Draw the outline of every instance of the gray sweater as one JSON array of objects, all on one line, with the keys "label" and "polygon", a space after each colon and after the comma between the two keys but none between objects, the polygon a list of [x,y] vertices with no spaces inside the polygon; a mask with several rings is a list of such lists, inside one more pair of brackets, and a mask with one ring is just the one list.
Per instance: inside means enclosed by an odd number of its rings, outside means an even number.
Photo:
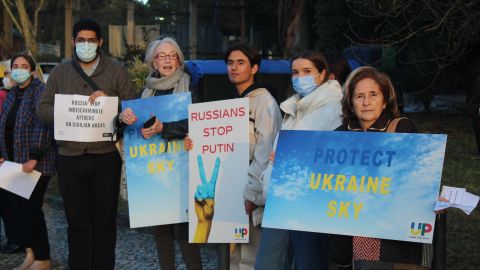
[{"label": "gray sweater", "polygon": [[[73,67],[71,62],[77,60],[68,61],[56,66],[51,72],[44,92],[39,103],[38,112],[41,121],[52,125],[54,121],[54,106],[55,94],[67,94],[90,95],[97,89],[92,89],[88,84],[76,71]],[[104,93],[110,96],[118,96],[119,100],[123,100],[135,98],[135,88],[125,68],[119,63],[110,59],[102,54],[100,54],[98,66],[90,77]],[[93,154],[101,154],[116,151],[115,142],[106,141],[96,142],[85,142],[57,141],[59,148],[59,154],[66,156],[76,156],[88,153]]]}]

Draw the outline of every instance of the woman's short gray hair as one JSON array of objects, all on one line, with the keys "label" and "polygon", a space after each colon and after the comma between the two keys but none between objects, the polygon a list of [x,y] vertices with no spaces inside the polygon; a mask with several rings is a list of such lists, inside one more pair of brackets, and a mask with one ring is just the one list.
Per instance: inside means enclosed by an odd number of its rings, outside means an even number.
[{"label": "woman's short gray hair", "polygon": [[150,42],[147,47],[145,54],[145,62],[151,71],[154,71],[155,69],[153,65],[153,61],[156,55],[156,51],[157,47],[164,43],[168,43],[172,45],[174,48],[178,56],[179,66],[179,68],[183,70],[184,68],[184,56],[178,44],[173,38],[169,37],[165,37],[160,39],[156,39]]}]

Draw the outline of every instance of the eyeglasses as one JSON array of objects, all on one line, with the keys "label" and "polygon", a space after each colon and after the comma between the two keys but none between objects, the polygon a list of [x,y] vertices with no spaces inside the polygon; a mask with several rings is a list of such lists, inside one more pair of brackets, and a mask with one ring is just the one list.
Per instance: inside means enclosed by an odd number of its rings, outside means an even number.
[{"label": "eyeglasses", "polygon": [[76,38],[75,41],[75,43],[86,43],[84,42],[93,43],[97,43],[99,40],[96,38]]},{"label": "eyeglasses", "polygon": [[178,54],[174,51],[173,51],[168,54],[163,53],[159,53],[159,54],[155,56],[155,58],[162,61],[166,60],[167,56],[170,60],[178,60]]}]

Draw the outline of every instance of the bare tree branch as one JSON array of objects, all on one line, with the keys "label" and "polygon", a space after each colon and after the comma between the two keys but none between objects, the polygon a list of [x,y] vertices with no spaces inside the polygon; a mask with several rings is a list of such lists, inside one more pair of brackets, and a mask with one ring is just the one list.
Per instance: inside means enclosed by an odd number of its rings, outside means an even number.
[{"label": "bare tree branch", "polygon": [[[356,15],[377,22],[373,31],[362,34],[349,22],[351,33],[345,36],[355,44],[362,45],[380,45],[388,47],[405,48],[414,44],[418,50],[409,51],[404,58],[400,59],[401,63],[413,65],[421,76],[425,75],[438,77],[438,72],[459,61],[468,51],[468,46],[480,36],[480,6],[476,0],[449,0],[443,1],[421,0],[346,0],[347,7]],[[430,69],[426,71],[421,68],[428,64]],[[436,66],[433,70],[431,65]],[[423,45],[421,49],[418,44]]]},{"label": "bare tree branch", "polygon": [[23,30],[20,25],[20,24],[16,18],[16,17],[13,13],[11,7],[13,5],[10,1],[6,0],[1,0],[5,9],[6,9],[12,21],[15,25],[16,27],[20,32],[23,36]]},{"label": "bare tree branch", "polygon": [[36,37],[38,34],[39,29],[38,16],[40,11],[42,10],[45,3],[45,0],[40,0],[39,4],[38,5],[35,10],[34,15],[34,23],[33,27]]}]

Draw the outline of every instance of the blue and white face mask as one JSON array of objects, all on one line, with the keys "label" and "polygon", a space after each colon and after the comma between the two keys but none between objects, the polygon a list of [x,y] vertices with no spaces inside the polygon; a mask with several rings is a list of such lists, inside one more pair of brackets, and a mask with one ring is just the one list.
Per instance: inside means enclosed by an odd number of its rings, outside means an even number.
[{"label": "blue and white face mask", "polygon": [[31,72],[29,70],[20,68],[16,68],[18,69],[13,69],[11,75],[12,79],[18,84],[21,85],[27,81],[31,76]]},{"label": "blue and white face mask", "polygon": [[96,58],[97,54],[97,48],[99,46],[95,43],[85,42],[81,42],[83,43],[78,43],[75,45],[75,49],[77,57],[83,62],[88,63],[92,61]]},{"label": "blue and white face mask", "polygon": [[303,97],[309,94],[314,91],[317,87],[317,85],[314,78],[321,74],[320,73],[314,76],[293,77],[292,78],[292,82],[294,90],[301,96]]}]

